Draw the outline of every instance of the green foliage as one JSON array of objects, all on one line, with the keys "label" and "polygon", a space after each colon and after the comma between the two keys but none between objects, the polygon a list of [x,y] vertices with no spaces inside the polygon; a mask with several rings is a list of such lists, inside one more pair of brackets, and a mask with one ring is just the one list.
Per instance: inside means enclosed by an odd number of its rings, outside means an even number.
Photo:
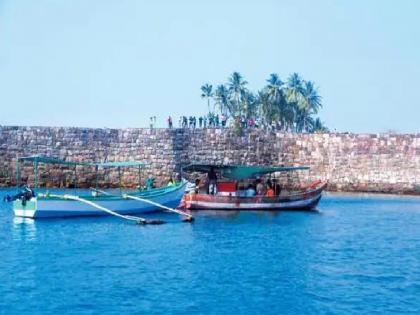
[{"label": "green foliage", "polygon": [[319,118],[316,118],[313,124],[312,129],[311,131],[315,133],[325,133],[329,132],[329,129],[323,124]]},{"label": "green foliage", "polygon": [[210,84],[206,84],[201,87],[202,97],[207,99],[210,113],[210,99],[213,99],[220,113],[231,119],[234,129],[241,128],[240,125],[236,126],[242,118],[248,119],[252,118],[256,120],[258,125],[264,128],[274,128],[278,130],[296,132],[327,132],[328,130],[323,124],[320,119],[314,117],[322,106],[322,99],[312,81],[307,81],[301,78],[299,74],[294,73],[287,78],[286,83],[282,81],[277,73],[272,73],[266,81],[266,85],[254,95],[247,87],[248,83],[239,72],[233,72],[229,78],[227,83],[218,85],[214,93]]},{"label": "green foliage", "polygon": [[215,94],[215,102],[218,107],[219,107],[219,111],[224,115],[227,116],[231,112],[233,108],[229,97],[229,92],[225,85],[222,84],[217,86]]},{"label": "green foliage", "polygon": [[201,88],[201,92],[202,91],[201,97],[207,99],[208,110],[210,114],[211,111],[210,106],[210,100],[214,95],[212,88],[213,86],[209,84],[205,83]]}]

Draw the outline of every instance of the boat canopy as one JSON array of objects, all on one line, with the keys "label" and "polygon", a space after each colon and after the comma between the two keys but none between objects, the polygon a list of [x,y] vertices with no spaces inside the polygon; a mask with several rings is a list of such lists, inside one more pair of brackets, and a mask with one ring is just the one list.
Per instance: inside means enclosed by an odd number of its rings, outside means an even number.
[{"label": "boat canopy", "polygon": [[71,166],[82,165],[87,165],[87,163],[74,162],[70,161],[61,160],[56,158],[34,155],[33,156],[19,157],[17,161],[22,162],[24,161],[37,163],[54,164],[58,164]]},{"label": "boat canopy", "polygon": [[67,161],[51,157],[49,157],[34,155],[35,156],[19,157],[18,160],[21,161],[27,161],[37,163],[53,164],[57,164],[71,166],[94,166],[106,168],[109,167],[140,167],[148,165],[144,162],[134,161],[108,162],[102,162],[104,163],[96,162],[81,162]]},{"label": "boat canopy", "polygon": [[75,186],[77,186],[77,173],[76,175],[77,166],[86,166],[95,167],[96,172],[95,181],[96,182],[95,186],[98,187],[98,168],[107,168],[114,167],[118,168],[118,174],[120,185],[121,187],[121,167],[134,167],[138,168],[139,185],[140,185],[141,171],[148,163],[136,161],[107,162],[100,163],[96,162],[81,162],[67,161],[52,157],[48,157],[36,155],[32,156],[20,157],[17,158],[16,167],[16,184],[18,188],[20,185],[20,162],[30,162],[34,163],[35,187],[38,188],[39,169],[38,167],[39,163],[48,164],[53,164],[69,166],[73,166],[75,174]]},{"label": "boat canopy", "polygon": [[199,172],[208,173],[212,169],[221,173],[222,176],[229,179],[239,180],[243,179],[254,178],[267,174],[278,172],[286,172],[302,170],[307,170],[311,169],[307,166],[292,166],[288,167],[280,166],[257,166],[235,165],[227,165],[207,164],[193,163],[183,168],[184,171],[189,172]]},{"label": "boat canopy", "polygon": [[120,162],[113,162],[95,163],[90,163],[90,165],[94,165],[100,167],[105,167],[103,168],[110,167],[140,167],[148,165],[148,163],[136,161],[124,161]]}]

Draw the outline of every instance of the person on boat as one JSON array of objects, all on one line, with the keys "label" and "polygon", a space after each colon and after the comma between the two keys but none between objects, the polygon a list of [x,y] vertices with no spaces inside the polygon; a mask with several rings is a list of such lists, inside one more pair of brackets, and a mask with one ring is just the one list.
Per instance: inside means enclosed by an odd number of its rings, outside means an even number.
[{"label": "person on boat", "polygon": [[168,188],[170,186],[174,186],[175,185],[175,181],[173,180],[172,175],[169,179],[168,183],[167,184]]},{"label": "person on boat", "polygon": [[193,182],[195,183],[189,182],[188,183],[186,188],[186,192],[190,194],[191,195],[197,194],[199,193],[200,183],[200,179],[198,178]]},{"label": "person on boat", "polygon": [[146,181],[146,190],[149,190],[154,188],[154,180],[155,180],[152,175],[149,175],[147,180]]},{"label": "person on boat", "polygon": [[195,194],[196,188],[195,182],[188,182],[186,186],[186,193],[190,194],[191,195]]},{"label": "person on boat", "polygon": [[265,188],[260,178],[259,177],[256,181],[256,191],[257,195],[265,195]]},{"label": "person on boat", "polygon": [[274,187],[275,189],[275,193],[276,195],[280,195],[282,190],[282,188],[280,184],[279,183],[275,183]]},{"label": "person on boat", "polygon": [[212,195],[215,195],[217,192],[217,187],[216,189],[217,181],[217,175],[213,167],[211,167],[209,172],[208,175],[209,185],[209,189],[208,193]]},{"label": "person on boat", "polygon": [[282,188],[280,184],[276,178],[271,179],[272,185],[275,195],[280,195],[281,193]]},{"label": "person on boat", "polygon": [[274,197],[275,195],[275,194],[272,183],[270,182],[272,181],[267,181],[267,190],[265,194],[265,196],[270,197]]},{"label": "person on boat", "polygon": [[21,190],[17,194],[12,196],[8,195],[5,196],[3,200],[6,202],[11,202],[19,199],[22,201],[22,205],[25,206],[27,201],[28,201],[33,197],[35,197],[35,192],[31,189],[29,185],[23,185],[22,187],[21,185]]},{"label": "person on boat", "polygon": [[249,184],[245,194],[246,197],[252,197],[256,195],[256,192],[252,184]]},{"label": "person on boat", "polygon": [[236,196],[243,197],[247,196],[246,195],[245,183],[242,181],[238,181],[236,184]]},{"label": "person on boat", "polygon": [[198,177],[195,181],[195,193],[197,194],[199,193],[200,185],[200,180]]}]

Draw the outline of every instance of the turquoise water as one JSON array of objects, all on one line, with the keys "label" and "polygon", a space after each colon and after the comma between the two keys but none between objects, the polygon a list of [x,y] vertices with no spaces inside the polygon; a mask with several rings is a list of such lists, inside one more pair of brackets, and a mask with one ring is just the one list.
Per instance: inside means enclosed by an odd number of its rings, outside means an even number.
[{"label": "turquoise water", "polygon": [[319,206],[320,213],[294,212],[268,213],[198,213],[194,224],[178,223],[176,216],[163,214],[158,216],[172,222],[164,225],[140,227],[115,218],[85,218],[28,222],[14,218],[6,205],[2,204],[0,214],[0,314],[99,314],[103,313],[164,314],[193,314],[197,313],[224,314],[234,313],[245,314],[420,314],[420,198],[358,195],[325,195]]}]

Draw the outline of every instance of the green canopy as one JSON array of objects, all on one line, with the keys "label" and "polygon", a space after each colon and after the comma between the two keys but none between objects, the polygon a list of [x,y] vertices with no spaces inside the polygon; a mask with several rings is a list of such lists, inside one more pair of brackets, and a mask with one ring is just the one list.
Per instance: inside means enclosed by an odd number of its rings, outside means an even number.
[{"label": "green canopy", "polygon": [[145,166],[148,164],[144,162],[132,161],[123,161],[121,162],[113,162],[95,163],[90,163],[91,165],[95,165],[99,167],[134,167]]},{"label": "green canopy", "polygon": [[257,166],[235,165],[219,165],[207,164],[193,163],[183,168],[184,171],[189,172],[201,172],[208,173],[212,169],[215,171],[220,172],[223,177],[230,179],[240,180],[241,179],[253,178],[267,174],[277,172],[285,172],[303,170],[309,170],[310,168],[306,166],[300,166],[296,167],[292,166],[288,167],[280,166]]},{"label": "green canopy", "polygon": [[89,163],[85,163],[68,161],[57,159],[57,158],[34,155],[33,156],[19,157],[18,160],[21,161],[25,161],[37,163],[54,164],[58,164],[71,166],[80,165],[89,165]]},{"label": "green canopy", "polygon": [[[105,168],[114,167],[121,168],[119,167],[138,167],[139,171],[139,183],[140,181],[140,176],[141,168],[147,165],[147,163],[135,161],[109,162],[100,163],[94,162],[77,162],[67,161],[59,159],[52,157],[48,157],[36,155],[32,155],[34,156],[18,157],[17,161],[16,170],[16,183],[18,187],[20,184],[20,163],[25,161],[34,163],[35,187],[38,188],[38,174],[39,172],[38,167],[39,163],[49,164],[53,164],[69,166],[94,166],[96,169],[96,174],[99,167]],[[119,170],[119,176],[121,180],[120,168]],[[75,176],[75,182],[77,182],[77,176]],[[97,181],[97,174],[96,176],[96,183]]]},{"label": "green canopy", "polygon": [[145,166],[148,164],[144,162],[134,161],[110,162],[102,162],[104,163],[96,162],[79,162],[67,161],[51,157],[49,157],[34,155],[35,156],[19,157],[18,160],[21,161],[26,161],[38,163],[53,164],[57,164],[71,166],[78,166],[76,165],[85,166],[92,166],[105,167],[103,168],[110,167],[134,167]]}]

